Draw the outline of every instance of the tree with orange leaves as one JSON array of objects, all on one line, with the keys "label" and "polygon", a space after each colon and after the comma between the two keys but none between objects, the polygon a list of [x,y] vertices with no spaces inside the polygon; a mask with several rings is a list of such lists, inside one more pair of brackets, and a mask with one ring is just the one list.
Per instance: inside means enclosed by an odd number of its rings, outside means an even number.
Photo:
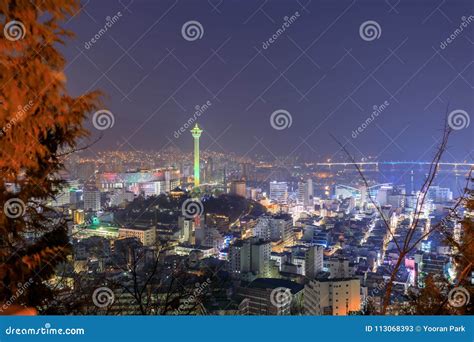
[{"label": "tree with orange leaves", "polygon": [[80,10],[80,0],[31,1],[27,0],[0,0],[0,110],[0,302],[15,305],[39,306],[53,293],[44,285],[54,272],[54,267],[70,253],[66,221],[60,216],[56,217],[54,211],[45,204],[55,197],[63,184],[57,173],[62,170],[61,151],[75,149],[77,139],[87,135],[83,122],[87,114],[96,109],[99,103],[99,92],[91,92],[78,97],[71,97],[66,90],[66,79],[64,73],[66,62],[56,47],[73,34],[59,26],[63,20]]}]

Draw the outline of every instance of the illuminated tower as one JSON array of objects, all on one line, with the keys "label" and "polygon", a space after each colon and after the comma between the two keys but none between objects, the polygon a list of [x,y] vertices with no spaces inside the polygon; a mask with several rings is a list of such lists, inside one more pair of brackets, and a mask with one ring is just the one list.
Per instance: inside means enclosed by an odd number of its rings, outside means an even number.
[{"label": "illuminated tower", "polygon": [[200,160],[199,141],[200,137],[203,130],[199,128],[198,124],[196,123],[195,127],[191,130],[192,135],[194,139],[194,186],[197,187],[200,185]]}]

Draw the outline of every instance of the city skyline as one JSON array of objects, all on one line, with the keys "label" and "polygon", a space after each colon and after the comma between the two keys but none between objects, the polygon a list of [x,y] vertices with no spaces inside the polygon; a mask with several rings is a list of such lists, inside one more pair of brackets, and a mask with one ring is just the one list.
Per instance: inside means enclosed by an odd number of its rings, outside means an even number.
[{"label": "city skyline", "polygon": [[[351,316],[365,335],[388,333],[397,338],[427,334],[458,339],[471,333],[462,324],[474,311],[474,244],[473,75],[474,9],[472,0],[439,1],[381,0],[260,0],[256,1],[126,0],[93,2],[77,0],[41,1],[10,0],[0,7],[0,90],[0,315],[109,316],[127,316],[127,323],[118,326],[128,330],[133,316],[228,316],[287,316],[299,326],[290,335],[326,336],[305,330],[304,316]],[[5,335],[51,335],[62,330],[42,321],[41,333],[28,327],[4,329]],[[274,327],[233,331],[230,324],[225,331],[233,339],[244,330],[247,338],[269,336]],[[83,316],[74,328],[64,327],[65,335],[86,334]],[[155,323],[132,334],[157,336]],[[443,324],[428,327],[426,319],[443,315]],[[178,339],[189,333],[201,341],[202,333],[173,331]],[[98,329],[86,337],[96,341]],[[399,323],[385,325],[388,316]],[[373,315],[382,317],[365,325]]]},{"label": "city skyline", "polygon": [[[113,127],[99,131],[89,122],[94,137],[103,136],[91,149],[97,151],[115,149],[159,150],[173,145],[190,152],[193,144],[179,132],[190,119],[203,127],[202,148],[245,155],[255,153],[270,156],[301,156],[307,159],[329,158],[340,150],[330,133],[347,145],[358,159],[374,156],[379,160],[427,160],[438,137],[446,114],[457,109],[471,114],[473,108],[471,70],[472,64],[467,53],[472,45],[472,28],[469,1],[458,1],[455,7],[429,1],[414,7],[407,2],[398,3],[363,1],[342,1],[330,6],[321,1],[257,3],[239,6],[234,2],[200,6],[186,2],[161,1],[147,5],[147,11],[135,3],[106,2],[85,4],[83,14],[71,19],[66,26],[76,31],[77,36],[64,51],[70,62],[66,71],[71,91],[79,93],[91,87],[105,89],[109,95],[103,106],[113,114]],[[473,137],[471,124],[453,134],[446,160],[459,161],[472,159]],[[183,27],[188,21],[197,21],[202,28],[202,36],[184,38]],[[379,36],[363,39],[360,29],[363,23],[375,21]],[[274,113],[284,119],[287,112],[291,118],[285,129],[271,127],[271,118]],[[467,27],[449,43],[445,40],[464,23]],[[111,24],[103,34],[99,32],[107,23]]]}]

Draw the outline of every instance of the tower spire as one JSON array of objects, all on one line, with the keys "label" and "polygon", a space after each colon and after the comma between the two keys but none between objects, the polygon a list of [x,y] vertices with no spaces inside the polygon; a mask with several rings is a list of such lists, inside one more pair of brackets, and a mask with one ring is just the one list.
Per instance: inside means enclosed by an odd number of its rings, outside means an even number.
[{"label": "tower spire", "polygon": [[201,128],[200,129],[197,123],[196,123],[194,128],[189,132],[191,132],[194,139],[194,186],[197,187],[200,185],[200,157],[199,140],[201,135],[203,131]]}]

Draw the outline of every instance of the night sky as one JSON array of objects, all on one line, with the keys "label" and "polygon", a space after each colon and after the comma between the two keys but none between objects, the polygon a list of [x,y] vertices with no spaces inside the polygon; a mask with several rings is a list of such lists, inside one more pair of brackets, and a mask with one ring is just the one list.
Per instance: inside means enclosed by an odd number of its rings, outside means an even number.
[{"label": "night sky", "polygon": [[[87,124],[94,138],[102,134],[102,139],[91,148],[95,151],[111,149],[134,150],[159,150],[174,145],[186,151],[192,151],[192,139],[189,132],[176,138],[174,133],[193,115],[196,105],[212,104],[197,120],[204,130],[201,142],[204,149],[251,156],[257,153],[273,156],[300,156],[317,160],[333,156],[339,149],[330,134],[342,141],[359,158],[372,156],[380,160],[429,160],[433,153],[433,146],[440,137],[446,108],[465,111],[471,120],[474,113],[474,16],[453,41],[442,48],[441,44],[474,14],[474,2],[470,0],[371,0],[328,0],[322,1],[244,0],[134,0],[83,1],[84,10],[65,25],[77,34],[63,50],[68,61],[67,72],[69,90],[75,95],[94,89],[101,89],[107,94],[103,106],[114,114],[114,127],[101,131],[95,129],[90,118]],[[454,131],[444,161],[473,161],[474,121],[467,127]],[[191,20],[199,22],[203,29],[202,38],[191,41],[182,38],[182,25]],[[291,115],[292,125],[279,131],[271,126],[270,116],[277,110],[285,110]],[[358,28],[366,21],[375,21],[380,27],[378,39],[362,39]],[[372,113],[374,105],[381,106],[386,100],[388,105],[355,139],[353,133]],[[88,50],[84,45],[106,25],[106,17],[112,17],[120,11],[121,16]],[[272,43],[264,45],[292,15],[294,20]]]}]

